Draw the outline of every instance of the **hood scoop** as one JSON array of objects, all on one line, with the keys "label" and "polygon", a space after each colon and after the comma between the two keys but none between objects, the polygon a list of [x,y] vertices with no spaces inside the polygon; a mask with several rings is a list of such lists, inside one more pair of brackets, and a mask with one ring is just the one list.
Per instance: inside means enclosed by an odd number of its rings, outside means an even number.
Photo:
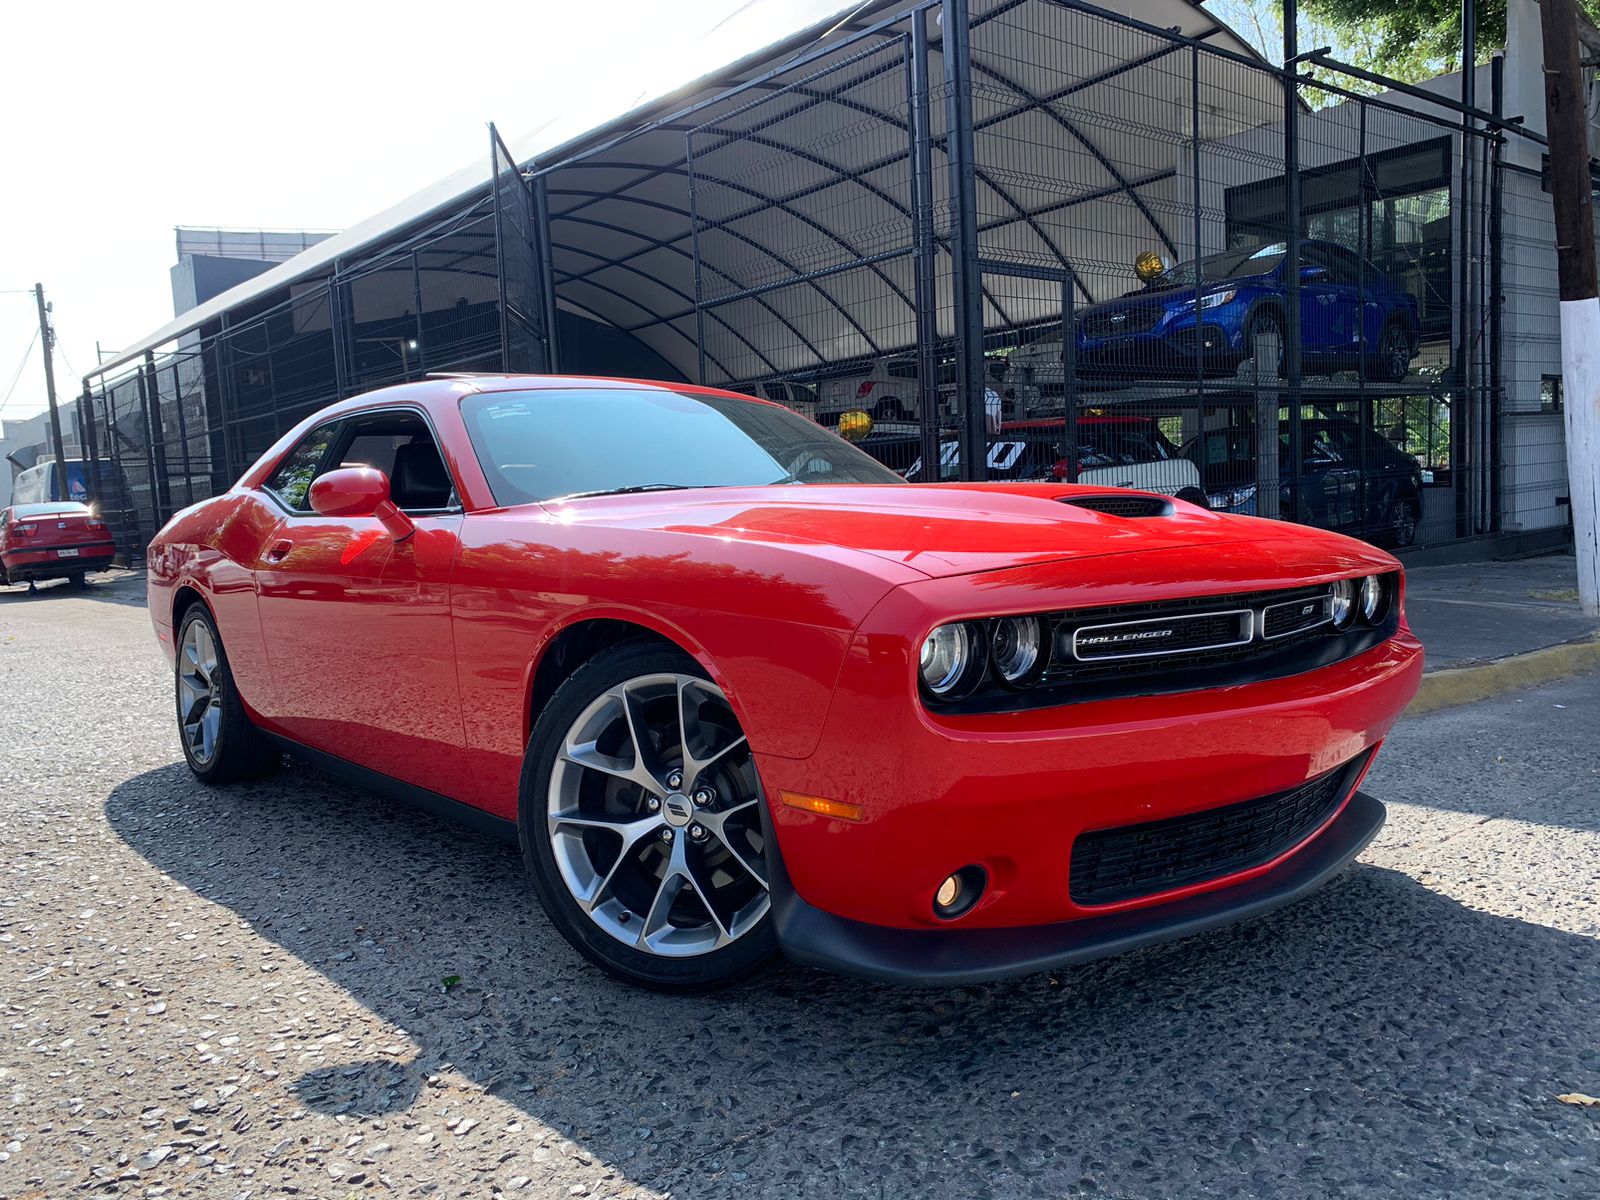
[{"label": "hood scoop", "polygon": [[1159,496],[1136,494],[1104,494],[1060,498],[1060,502],[1112,516],[1127,518],[1140,518],[1172,516],[1175,510],[1171,500]]}]

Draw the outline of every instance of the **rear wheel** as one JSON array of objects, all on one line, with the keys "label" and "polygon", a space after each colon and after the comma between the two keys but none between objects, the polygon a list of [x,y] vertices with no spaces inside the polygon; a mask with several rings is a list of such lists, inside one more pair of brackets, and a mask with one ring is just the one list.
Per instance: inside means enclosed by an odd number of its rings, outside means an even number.
[{"label": "rear wheel", "polygon": [[1385,329],[1379,343],[1371,374],[1381,381],[1398,382],[1404,379],[1409,372],[1412,353],[1410,337],[1400,325],[1391,323]]},{"label": "rear wheel", "polygon": [[555,926],[580,953],[617,978],[659,990],[684,991],[718,988],[758,966],[774,953],[760,785],[746,738],[723,692],[681,651],[650,644],[631,644],[608,650],[583,666],[557,690],[539,721],[524,766],[519,811],[520,840],[536,893]]},{"label": "rear wheel", "polygon": [[175,693],[177,721],[185,759],[195,775],[207,784],[221,784],[266,773],[281,761],[281,755],[249,720],[232,679],[225,650],[210,612],[198,602],[186,610],[178,626],[175,672]]},{"label": "rear wheel", "polygon": [[1414,503],[1401,500],[1393,503],[1389,511],[1386,531],[1391,544],[1396,547],[1407,547],[1413,545],[1417,536],[1420,515]]}]

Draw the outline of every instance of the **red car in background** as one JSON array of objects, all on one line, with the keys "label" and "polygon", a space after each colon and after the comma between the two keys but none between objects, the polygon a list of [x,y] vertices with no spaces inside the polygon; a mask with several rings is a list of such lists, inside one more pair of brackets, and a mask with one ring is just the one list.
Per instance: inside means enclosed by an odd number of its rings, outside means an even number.
[{"label": "red car in background", "polygon": [[87,571],[102,570],[111,565],[116,550],[108,527],[85,503],[57,501],[14,505],[0,510],[0,585],[45,579],[68,578],[82,585]]},{"label": "red car in background", "polygon": [[346,400],[300,423],[225,493],[175,515],[149,547],[149,614],[174,669],[177,725],[193,773],[213,784],[272,768],[285,750],[400,797],[464,814],[519,841],[537,897],[562,935],[600,967],[632,982],[675,990],[720,985],[781,950],[797,961],[895,982],[967,983],[1074,963],[1259,914],[1303,895],[1345,867],[1382,825],[1384,806],[1358,789],[1376,750],[1419,684],[1423,651],[1405,623],[1400,565],[1388,554],[1337,534],[1209,511],[1163,495],[1061,483],[909,484],[838,437],[764,400],[684,385],[510,375],[429,380]]}]

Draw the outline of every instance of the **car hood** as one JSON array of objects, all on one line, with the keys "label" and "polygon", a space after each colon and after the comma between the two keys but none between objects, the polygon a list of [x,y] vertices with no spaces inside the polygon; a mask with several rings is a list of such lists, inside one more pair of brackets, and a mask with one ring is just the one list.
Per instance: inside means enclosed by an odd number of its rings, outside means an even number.
[{"label": "car hood", "polygon": [[1200,550],[1229,543],[1328,539],[1341,543],[1347,540],[1304,527],[1213,513],[1182,502],[1173,502],[1173,516],[1113,517],[1069,503],[1075,497],[1107,494],[1112,489],[1083,486],[1038,484],[929,484],[925,485],[823,485],[711,489],[629,496],[594,497],[548,507],[564,523],[608,524],[733,541],[833,548],[864,554],[934,578],[1015,568],[1086,557],[1172,549]]}]

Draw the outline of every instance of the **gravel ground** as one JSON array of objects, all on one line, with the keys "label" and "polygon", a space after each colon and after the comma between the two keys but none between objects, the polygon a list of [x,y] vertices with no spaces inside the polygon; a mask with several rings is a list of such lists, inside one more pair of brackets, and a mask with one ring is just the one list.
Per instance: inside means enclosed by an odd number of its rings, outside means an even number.
[{"label": "gravel ground", "polygon": [[621,988],[580,963],[536,912],[515,855],[493,842],[298,768],[267,783],[209,792],[189,779],[171,731],[170,684],[147,624],[135,576],[81,592],[0,590],[0,863],[0,1196],[262,1196],[973,1196],[1238,1197],[1600,1195],[1600,1111],[1559,1103],[1558,1093],[1600,1094],[1600,720],[1600,679],[1593,676],[1401,725],[1368,786],[1391,804],[1391,823],[1359,865],[1313,899],[1256,923],[1055,976],[946,992],[907,992],[786,968],[713,999],[664,998]]}]

